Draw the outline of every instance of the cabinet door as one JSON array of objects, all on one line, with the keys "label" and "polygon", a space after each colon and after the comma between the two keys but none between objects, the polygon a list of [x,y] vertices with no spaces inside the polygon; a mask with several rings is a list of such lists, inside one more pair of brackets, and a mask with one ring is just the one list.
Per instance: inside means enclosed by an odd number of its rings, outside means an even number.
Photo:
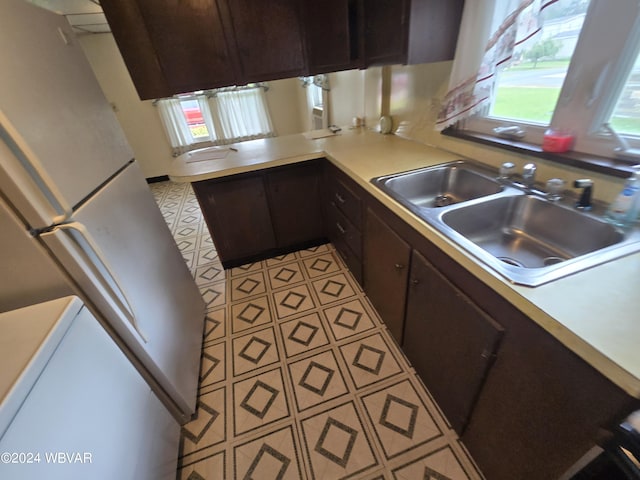
[{"label": "cabinet door", "polygon": [[308,73],[315,74],[349,69],[359,67],[358,61],[360,57],[359,26],[360,21],[358,5],[359,0],[324,0],[320,2],[302,1],[302,21],[304,31]]},{"label": "cabinet door", "polygon": [[196,182],[192,184],[194,190],[221,261],[226,266],[232,262],[248,258],[274,248],[276,243],[267,202],[262,174],[258,174],[220,181],[208,181]]},{"label": "cabinet door", "polygon": [[186,2],[179,0],[137,0],[150,38],[154,46],[163,72],[173,93],[180,93],[220,86],[233,85],[236,81],[236,76],[230,60],[229,48],[225,36],[220,14],[216,0],[201,0]]},{"label": "cabinet door", "polygon": [[286,167],[267,173],[266,177],[271,215],[277,247],[289,247],[325,238],[322,213],[320,191],[320,171],[318,163],[313,163]]},{"label": "cabinet door", "polygon": [[409,30],[407,64],[416,64],[449,60],[453,59],[459,31],[464,0],[411,0],[411,6]]},{"label": "cabinet door", "polygon": [[403,350],[456,431],[460,433],[464,430],[487,373],[491,365],[503,333],[503,328],[489,317],[424,259],[418,252],[414,250],[412,259]]},{"label": "cabinet door", "polygon": [[407,59],[408,26],[409,0],[365,0],[364,5],[364,44],[365,66],[406,63]]},{"label": "cabinet door", "polygon": [[228,20],[235,41],[241,77],[243,82],[252,82],[298,76],[304,73],[304,59],[298,0],[220,0],[226,5]]},{"label": "cabinet door", "polygon": [[140,98],[144,100],[171,96],[171,91],[157,57],[155,48],[144,25],[144,21],[137,3],[127,0],[101,0],[101,6],[107,19],[115,40]]},{"label": "cabinet door", "polygon": [[410,246],[368,208],[365,221],[364,244],[364,285],[366,294],[398,344],[402,344],[405,310],[405,305],[411,250]]}]

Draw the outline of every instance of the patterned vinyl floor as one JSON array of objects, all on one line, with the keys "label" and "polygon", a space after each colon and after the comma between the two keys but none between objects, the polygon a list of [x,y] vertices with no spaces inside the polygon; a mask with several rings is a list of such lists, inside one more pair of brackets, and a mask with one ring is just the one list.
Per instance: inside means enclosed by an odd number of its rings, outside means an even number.
[{"label": "patterned vinyl floor", "polygon": [[151,189],[208,306],[203,350],[197,418],[183,427],[177,479],[184,480],[275,480],[290,479],[461,480],[482,478],[457,437],[391,337],[359,287],[330,244],[223,271],[190,185],[165,182],[151,185]]}]

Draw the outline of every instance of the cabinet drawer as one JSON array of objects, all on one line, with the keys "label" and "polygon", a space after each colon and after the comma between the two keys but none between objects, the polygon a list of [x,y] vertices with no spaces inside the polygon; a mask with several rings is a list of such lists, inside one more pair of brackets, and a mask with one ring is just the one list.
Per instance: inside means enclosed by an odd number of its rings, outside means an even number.
[{"label": "cabinet drawer", "polygon": [[329,207],[328,216],[328,226],[330,233],[330,237],[334,239],[338,238],[345,242],[356,257],[360,260],[362,259],[362,237],[361,233],[337,207],[333,204]]},{"label": "cabinet drawer", "polygon": [[361,199],[355,194],[345,185],[339,179],[334,182],[331,182],[329,192],[329,199],[330,203],[336,206],[351,222],[357,230],[362,230],[362,218]]}]

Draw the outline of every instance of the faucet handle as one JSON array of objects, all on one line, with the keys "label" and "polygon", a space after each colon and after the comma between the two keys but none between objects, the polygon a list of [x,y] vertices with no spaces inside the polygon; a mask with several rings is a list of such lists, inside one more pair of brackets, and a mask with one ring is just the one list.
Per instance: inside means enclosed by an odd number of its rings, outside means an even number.
[{"label": "faucet handle", "polygon": [[579,179],[575,180],[573,184],[574,188],[582,188],[583,190],[578,200],[575,205],[576,208],[582,210],[591,210],[592,206],[591,201],[593,189],[593,181],[590,179]]},{"label": "faucet handle", "polygon": [[535,183],[535,176],[537,168],[536,164],[531,162],[524,165],[522,173],[522,180],[523,184],[527,189],[531,189]]},{"label": "faucet handle", "polygon": [[498,179],[501,180],[507,180],[511,178],[515,173],[516,167],[514,163],[512,162],[503,162],[499,170],[499,174]]},{"label": "faucet handle", "polygon": [[555,202],[561,200],[563,191],[566,183],[564,180],[557,178],[551,178],[546,183],[547,195],[547,199],[552,202]]},{"label": "faucet handle", "polygon": [[534,176],[537,169],[537,167],[535,163],[531,162],[524,165],[523,170],[523,176]]}]

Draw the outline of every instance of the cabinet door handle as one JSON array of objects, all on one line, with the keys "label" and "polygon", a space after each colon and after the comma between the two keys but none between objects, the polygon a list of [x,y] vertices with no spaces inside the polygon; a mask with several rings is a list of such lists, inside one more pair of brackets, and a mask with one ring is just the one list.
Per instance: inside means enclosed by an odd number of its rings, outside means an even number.
[{"label": "cabinet door handle", "polygon": [[339,222],[336,222],[336,226],[338,230],[339,230],[341,234],[345,234],[346,232],[346,228],[345,230]]},{"label": "cabinet door handle", "polygon": [[420,282],[420,280],[418,279],[412,279],[411,282],[412,285],[418,285]]},{"label": "cabinet door handle", "polygon": [[404,268],[404,265],[399,263],[397,263],[393,266],[398,270],[400,270]]},{"label": "cabinet door handle", "polygon": [[335,194],[335,198],[342,204],[346,203],[345,202],[345,199],[337,192]]}]

